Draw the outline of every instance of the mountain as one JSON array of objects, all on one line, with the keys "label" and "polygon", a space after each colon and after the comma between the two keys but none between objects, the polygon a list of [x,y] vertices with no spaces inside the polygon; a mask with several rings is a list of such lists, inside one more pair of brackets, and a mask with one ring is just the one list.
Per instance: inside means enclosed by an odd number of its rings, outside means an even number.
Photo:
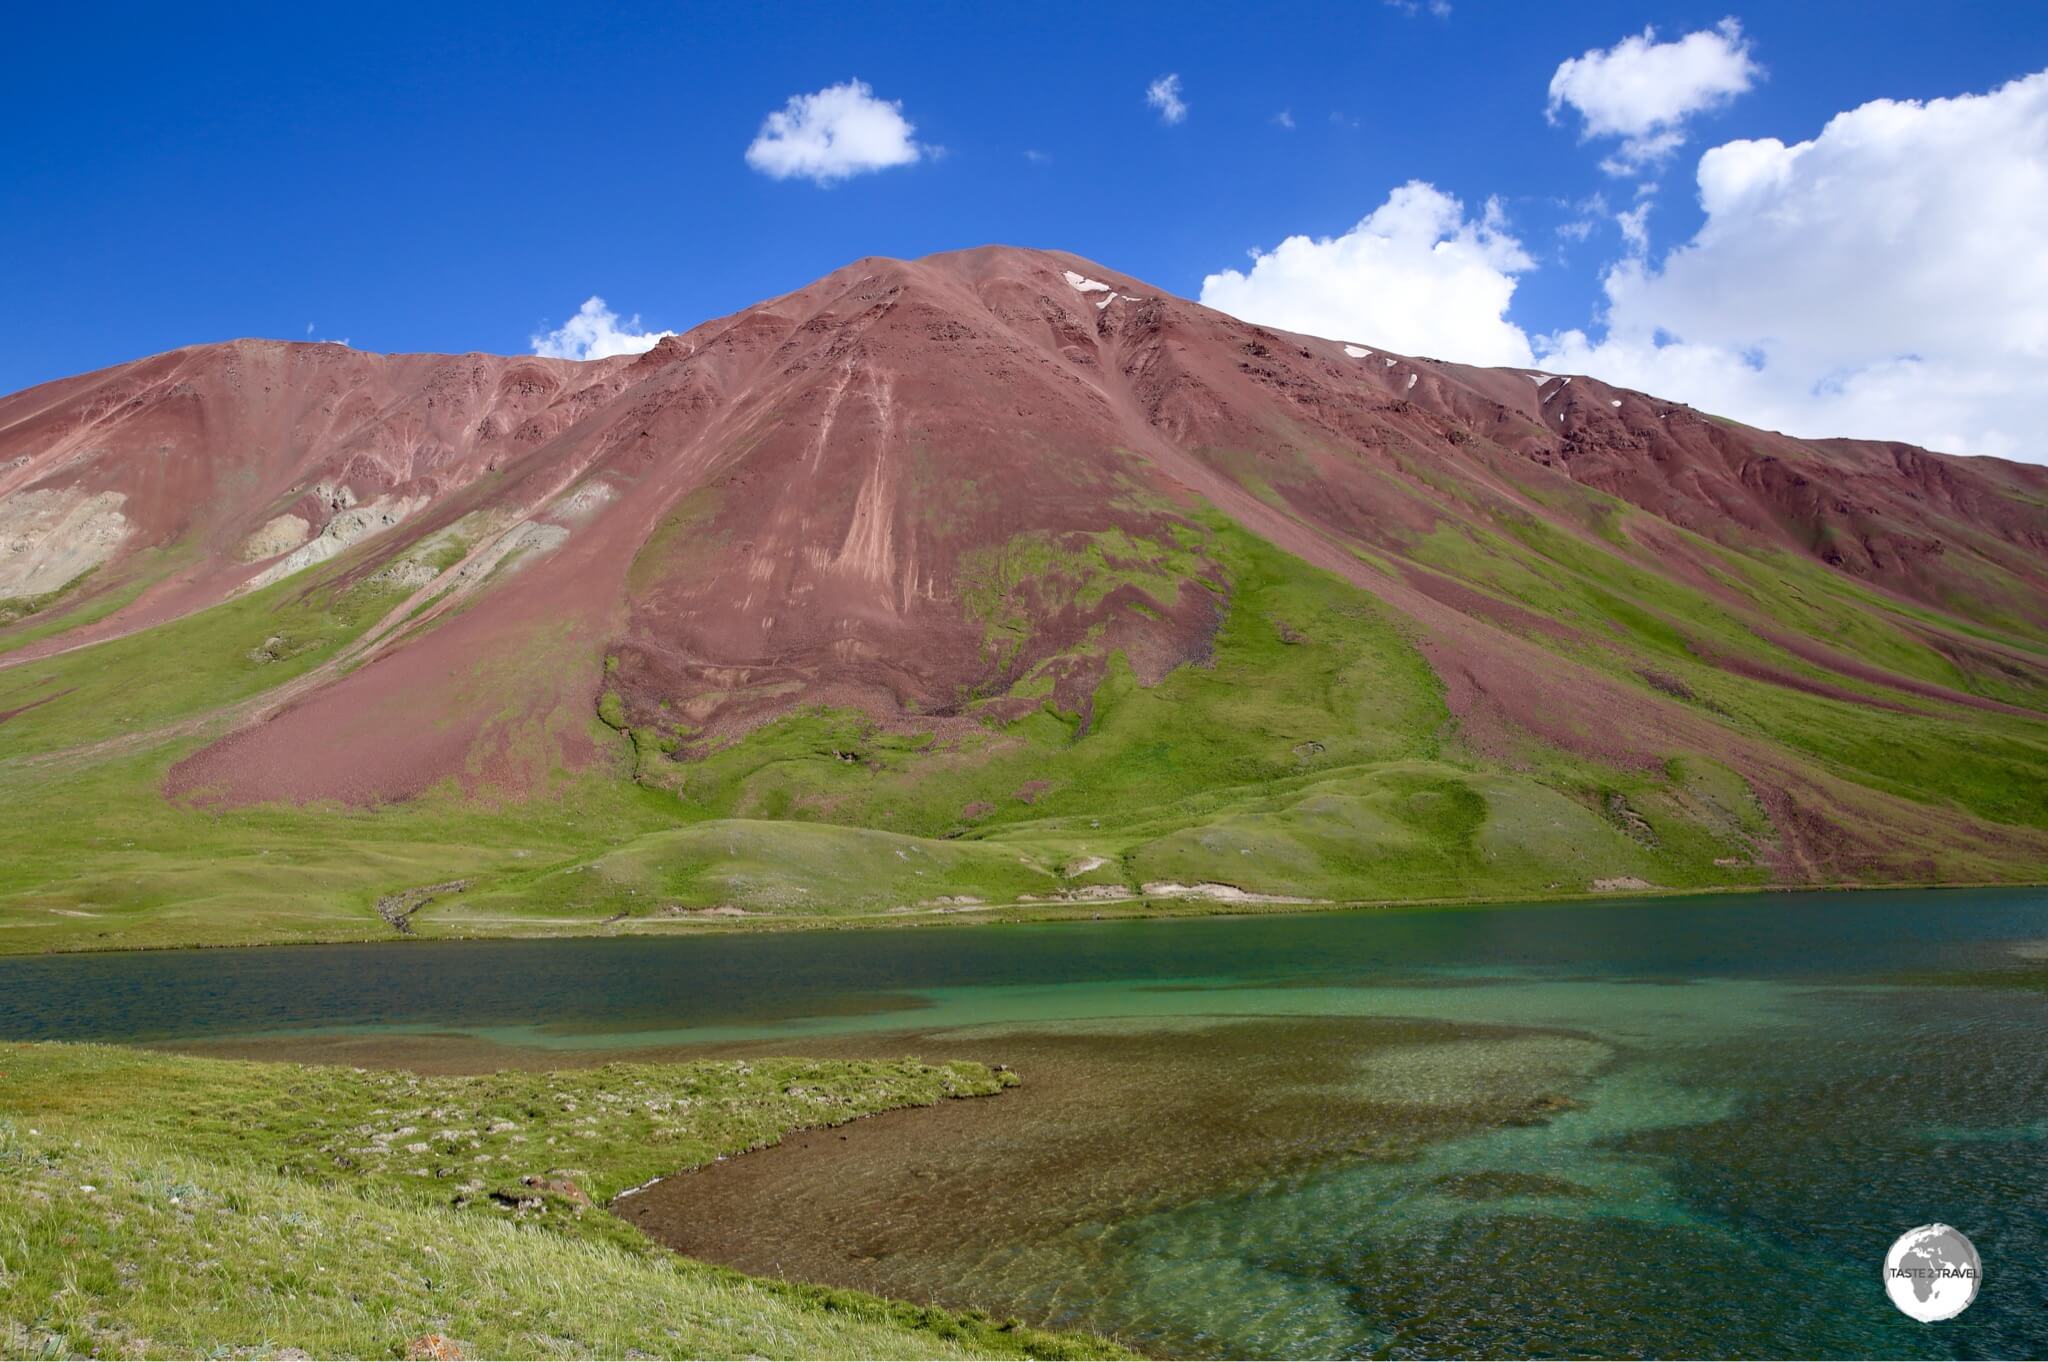
[{"label": "mountain", "polygon": [[0,398],[0,792],[23,849],[0,873],[1,940],[13,949],[868,913],[921,916],[999,903],[1052,913],[1134,896],[1367,901],[1730,886],[2041,880],[2048,858],[2048,469],[1879,442],[1791,439],[1581,376],[1473,367],[1247,325],[1075,256],[993,247],[907,262],[872,258],[636,355],[603,360],[367,354],[336,345],[246,341],[192,347]]}]

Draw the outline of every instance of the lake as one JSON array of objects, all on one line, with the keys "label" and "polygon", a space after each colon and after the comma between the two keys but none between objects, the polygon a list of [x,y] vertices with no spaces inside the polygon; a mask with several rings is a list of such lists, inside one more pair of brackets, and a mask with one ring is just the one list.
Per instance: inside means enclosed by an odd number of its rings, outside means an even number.
[{"label": "lake", "polygon": [[[1025,1083],[1001,1097],[882,1116],[668,1180],[620,1203],[621,1213],[686,1252],[739,1266],[1112,1333],[1147,1351],[1218,1355],[2048,1356],[2048,890],[1742,895],[1587,904],[660,938],[443,942],[0,959],[0,1037],[106,1039],[223,1053],[453,1069],[703,1054],[914,1054],[1011,1064]],[[1879,1277],[1885,1250],[1900,1232],[1935,1220],[1961,1228],[1985,1260],[1980,1298],[1957,1320],[1921,1326],[1891,1308]]]}]

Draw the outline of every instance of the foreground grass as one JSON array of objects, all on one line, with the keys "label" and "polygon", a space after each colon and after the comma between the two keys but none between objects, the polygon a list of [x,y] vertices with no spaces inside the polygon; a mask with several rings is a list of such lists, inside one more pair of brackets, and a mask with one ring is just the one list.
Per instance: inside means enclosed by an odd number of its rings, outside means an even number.
[{"label": "foreground grass", "polygon": [[840,1291],[756,1279],[672,1256],[599,1208],[614,1194],[648,1179],[772,1142],[788,1131],[897,1107],[993,1093],[1012,1079],[974,1064],[769,1060],[448,1077],[172,1057],[105,1046],[0,1045],[0,1355],[397,1356],[447,1340],[466,1356],[1073,1357],[1115,1352],[1103,1342]]}]

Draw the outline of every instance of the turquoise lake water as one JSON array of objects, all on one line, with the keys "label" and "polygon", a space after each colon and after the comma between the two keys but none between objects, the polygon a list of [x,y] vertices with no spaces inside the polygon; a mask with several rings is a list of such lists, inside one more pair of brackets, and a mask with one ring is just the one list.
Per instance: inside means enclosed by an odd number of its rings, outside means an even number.
[{"label": "turquoise lake water", "polygon": [[[1149,1351],[1222,1355],[2048,1356],[2048,890],[1753,896],[1574,905],[654,939],[409,943],[0,960],[0,1037],[120,1040],[376,1062],[481,1065],[658,1052],[913,1053],[1014,1063],[1026,1080],[1018,1094],[905,1118],[837,1149],[771,1151],[662,1193],[685,1248],[699,1207],[721,1220],[712,1257],[772,1270],[1112,1332]],[[1891,1309],[1878,1272],[1897,1234],[1937,1219],[1968,1233],[1985,1260],[1979,1300],[1958,1320],[1920,1326]]]}]

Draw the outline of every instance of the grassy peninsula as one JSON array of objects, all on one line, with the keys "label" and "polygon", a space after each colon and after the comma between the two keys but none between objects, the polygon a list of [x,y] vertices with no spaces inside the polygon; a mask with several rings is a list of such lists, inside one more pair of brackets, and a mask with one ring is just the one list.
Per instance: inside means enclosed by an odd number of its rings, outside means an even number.
[{"label": "grassy peninsula", "polygon": [[1015,1078],[971,1063],[774,1060],[646,1065],[456,1077],[192,1058],[104,1046],[0,1045],[0,1353],[8,1356],[459,1357],[629,1356],[1064,1357],[1122,1355],[1108,1342],[842,1291],[753,1278],[672,1255],[602,1208],[612,1197],[649,1179],[771,1143],[795,1128],[834,1124],[887,1109],[993,1094]]}]

